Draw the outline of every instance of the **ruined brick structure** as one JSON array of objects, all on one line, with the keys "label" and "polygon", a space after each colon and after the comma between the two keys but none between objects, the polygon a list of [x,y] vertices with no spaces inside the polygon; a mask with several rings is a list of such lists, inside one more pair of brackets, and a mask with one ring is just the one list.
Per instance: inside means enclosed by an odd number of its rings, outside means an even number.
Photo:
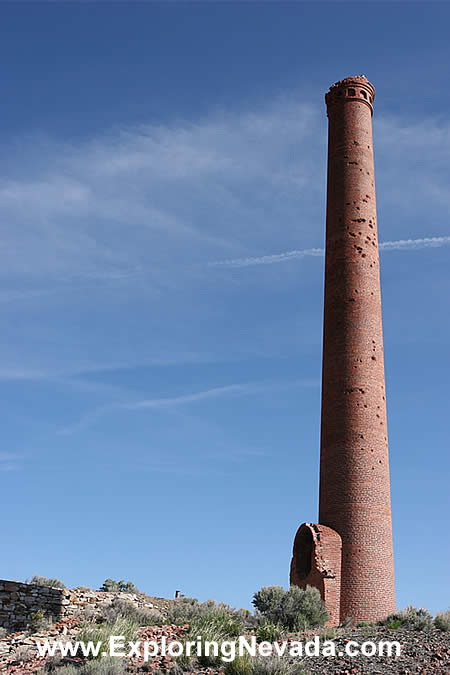
[{"label": "ruined brick structure", "polygon": [[374,88],[363,75],[347,78],[333,85],[325,97],[329,123],[324,317],[319,512],[319,525],[305,523],[299,529],[295,540],[291,569],[291,583],[301,586],[309,584],[319,588],[329,611],[331,625],[349,616],[356,620],[373,621],[389,614],[395,607],[391,514],[380,283],[372,135]]}]

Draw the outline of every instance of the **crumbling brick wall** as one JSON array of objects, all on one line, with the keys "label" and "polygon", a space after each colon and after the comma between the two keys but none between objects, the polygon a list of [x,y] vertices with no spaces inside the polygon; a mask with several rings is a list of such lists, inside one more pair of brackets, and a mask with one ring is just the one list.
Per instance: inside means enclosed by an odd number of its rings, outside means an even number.
[{"label": "crumbling brick wall", "polygon": [[303,523],[298,530],[294,542],[293,555],[291,563],[290,580],[291,585],[302,587],[309,585],[319,589],[329,615],[328,625],[333,626],[338,625],[340,620],[340,596],[342,543],[339,534],[330,528],[319,524]]}]

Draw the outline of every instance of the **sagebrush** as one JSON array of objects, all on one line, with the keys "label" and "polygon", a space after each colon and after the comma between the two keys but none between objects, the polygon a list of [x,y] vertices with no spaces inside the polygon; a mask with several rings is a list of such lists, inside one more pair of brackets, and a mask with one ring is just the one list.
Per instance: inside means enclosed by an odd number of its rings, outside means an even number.
[{"label": "sagebrush", "polygon": [[253,603],[257,611],[274,624],[279,624],[290,630],[304,630],[310,627],[323,626],[329,617],[318,589],[310,586],[303,588],[292,586],[286,592],[281,586],[263,587],[263,588],[254,594]]}]

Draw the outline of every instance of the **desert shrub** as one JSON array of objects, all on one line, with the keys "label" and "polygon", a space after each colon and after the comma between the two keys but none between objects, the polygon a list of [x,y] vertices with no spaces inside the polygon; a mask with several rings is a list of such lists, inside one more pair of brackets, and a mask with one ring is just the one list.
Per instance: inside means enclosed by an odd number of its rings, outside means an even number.
[{"label": "desert shrub", "polygon": [[126,663],[115,657],[105,657],[100,660],[93,661],[89,661],[78,667],[69,664],[58,666],[55,668],[48,668],[48,664],[40,671],[38,671],[38,675],[47,675],[47,673],[52,673],[55,675],[123,675],[127,672]]},{"label": "desert shrub", "polygon": [[404,610],[405,620],[404,624],[409,628],[420,631],[425,631],[430,629],[433,625],[433,618],[431,614],[424,608],[420,608],[418,609],[412,606],[409,606]]},{"label": "desert shrub", "polygon": [[442,631],[450,631],[450,610],[444,611],[438,613],[434,620],[434,626]]},{"label": "desert shrub", "polygon": [[[204,654],[195,657],[202,666],[208,667],[222,664],[220,646],[223,641],[227,641],[235,639],[241,632],[241,624],[232,616],[226,614],[228,613],[219,610],[208,615],[194,617],[189,622],[189,627],[187,632],[183,637],[183,642],[192,641],[197,641],[199,635],[203,644],[206,642],[217,642],[218,646],[218,654],[214,655],[212,649],[209,655]],[[194,656],[188,657],[185,652],[177,660],[180,665],[187,665]]]},{"label": "desert shrub", "polygon": [[13,654],[13,659],[22,663],[26,663],[33,659],[36,653],[28,647],[24,645],[22,645],[15,650]]},{"label": "desert shrub", "polygon": [[87,592],[92,590],[91,588],[83,585],[78,585],[80,586],[76,586],[74,590],[83,592]]},{"label": "desert shrub", "polygon": [[0,638],[1,638],[5,637],[8,633],[8,630],[6,628],[2,627],[0,627]]},{"label": "desert shrub", "polygon": [[133,593],[137,594],[141,592],[138,589],[131,581],[125,582],[124,580],[116,581],[108,578],[103,583],[99,590],[106,592],[118,592]]},{"label": "desert shrub", "polygon": [[64,589],[66,588],[65,584],[60,580],[56,578],[49,578],[41,576],[34,575],[29,582],[27,579],[25,583],[31,583],[29,584],[55,588]]},{"label": "desert shrub", "polygon": [[[85,624],[81,629],[77,637],[78,641],[86,643],[90,641],[94,643],[100,642],[108,645],[110,636],[124,636],[125,642],[135,640],[139,628],[139,624],[130,618],[124,617],[117,617],[115,621],[111,623],[95,624]],[[89,655],[88,659],[99,659],[101,654],[101,650],[98,656]]]},{"label": "desert shrub", "polygon": [[321,640],[325,641],[326,640],[334,640],[338,636],[338,632],[336,628],[332,627],[324,627],[326,628],[321,627],[319,632],[319,636]]},{"label": "desert shrub", "polygon": [[118,598],[109,604],[103,604],[101,608],[101,613],[104,620],[108,623],[114,623],[120,617],[127,618],[135,622],[140,626],[148,626],[161,624],[163,620],[161,613],[155,610],[136,607],[131,601]]},{"label": "desert shrub", "polygon": [[281,639],[283,634],[283,628],[280,624],[276,624],[268,620],[263,620],[259,625],[256,632],[256,636],[259,643],[260,642],[267,641],[272,643]]},{"label": "desert shrub", "polygon": [[207,616],[217,609],[216,603],[211,600],[201,603],[195,598],[181,597],[170,606],[168,612],[168,620],[172,623],[184,623],[192,619]]},{"label": "desert shrub", "polygon": [[328,619],[328,615],[318,589],[310,586],[303,588],[293,586],[287,591],[278,586],[262,588],[259,592],[254,594],[253,603],[256,609],[271,622],[278,623],[291,630],[303,630],[312,626],[323,626]]},{"label": "desert shrub", "polygon": [[250,670],[248,671],[243,670],[239,671],[227,670],[228,663],[225,669],[226,675],[255,675],[303,675],[304,673],[298,663],[293,663],[286,659],[273,655],[269,657],[264,657],[258,656],[249,660]]},{"label": "desert shrub", "polygon": [[33,632],[36,632],[43,629],[48,625],[48,621],[43,610],[41,608],[30,614],[30,627]]},{"label": "desert shrub", "polygon": [[171,605],[168,611],[167,619],[169,623],[182,624],[190,623],[194,620],[199,619],[204,619],[215,622],[223,625],[227,624],[229,633],[235,635],[239,635],[244,629],[253,627],[256,622],[255,617],[252,616],[248,610],[237,610],[224,603],[216,603],[211,600],[201,603],[196,598],[188,598],[182,597]]},{"label": "desert shrub", "polygon": [[403,620],[398,618],[394,618],[389,621],[386,624],[388,628],[392,630],[396,630],[402,626],[403,624]]},{"label": "desert shrub", "polygon": [[246,653],[242,655],[236,654],[235,659],[224,664],[224,669],[225,675],[253,675],[253,671],[252,660],[250,656]]},{"label": "desert shrub", "polygon": [[427,631],[431,629],[433,625],[433,619],[430,613],[424,608],[416,608],[413,606],[408,606],[407,608],[399,612],[393,613],[380,623],[390,629],[395,630],[401,627],[413,630],[422,631]]},{"label": "desert shrub", "polygon": [[84,665],[78,675],[124,675],[127,671],[127,666],[124,662],[115,657],[111,657],[109,658],[103,658],[98,661],[91,661]]},{"label": "desert shrub", "polygon": [[256,609],[268,619],[274,622],[278,622],[281,612],[281,605],[286,593],[283,587],[279,586],[266,586],[261,588],[261,590],[255,593],[253,599],[253,604]]}]

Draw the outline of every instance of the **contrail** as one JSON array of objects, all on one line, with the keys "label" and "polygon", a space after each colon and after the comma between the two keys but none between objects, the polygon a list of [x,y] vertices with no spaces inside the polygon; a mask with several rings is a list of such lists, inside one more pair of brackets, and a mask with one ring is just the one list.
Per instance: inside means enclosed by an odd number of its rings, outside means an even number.
[{"label": "contrail", "polygon": [[[306,257],[320,257],[324,255],[324,248],[310,248],[312,249],[294,250],[278,254],[256,257],[238,258],[212,262],[207,265],[211,267],[230,267],[237,268],[258,265],[263,265],[279,263]],[[450,245],[450,236],[444,236],[442,237],[436,237],[412,239],[383,242],[379,244],[379,249],[387,251],[396,250],[417,250],[427,248],[437,248]]]}]

